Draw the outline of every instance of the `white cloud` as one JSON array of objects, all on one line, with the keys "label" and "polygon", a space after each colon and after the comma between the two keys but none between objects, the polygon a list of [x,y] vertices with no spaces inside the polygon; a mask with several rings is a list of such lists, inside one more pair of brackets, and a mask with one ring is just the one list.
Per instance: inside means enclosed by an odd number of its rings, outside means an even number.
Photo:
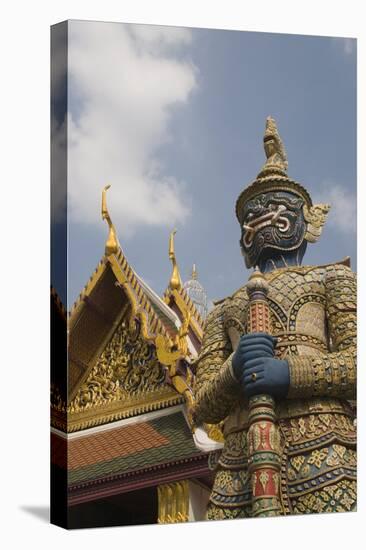
[{"label": "white cloud", "polygon": [[153,25],[130,25],[129,29],[133,36],[135,36],[138,42],[143,42],[144,46],[148,45],[156,50],[163,46],[167,45],[175,47],[179,47],[190,44],[192,40],[192,36],[191,32],[188,28],[176,27],[169,27]]},{"label": "white cloud", "polygon": [[192,63],[181,59],[191,41],[190,31],[178,28],[71,21],[69,29],[69,82],[71,97],[68,125],[68,171],[70,210],[72,220],[84,223],[101,223],[99,214],[102,187],[107,184],[112,185],[108,202],[112,218],[120,233],[126,234],[142,224],[171,226],[185,221],[190,212],[190,205],[184,182],[178,181],[173,174],[166,174],[157,156],[158,147],[170,140],[168,125],[175,107],[180,107],[185,103],[196,86],[196,70]]},{"label": "white cloud", "polygon": [[316,196],[316,202],[321,202],[331,204],[331,209],[328,215],[327,223],[344,234],[350,235],[356,233],[357,225],[356,215],[357,213],[357,203],[355,193],[350,192],[347,188],[331,181],[323,182],[317,195]]},{"label": "white cloud", "polygon": [[344,52],[345,54],[349,55],[353,53],[355,47],[356,41],[355,39],[347,38],[345,38],[344,41],[344,46],[343,44]]},{"label": "white cloud", "polygon": [[355,51],[357,42],[355,38],[351,38],[333,37],[333,43],[337,48],[340,47],[345,55],[351,55]]}]

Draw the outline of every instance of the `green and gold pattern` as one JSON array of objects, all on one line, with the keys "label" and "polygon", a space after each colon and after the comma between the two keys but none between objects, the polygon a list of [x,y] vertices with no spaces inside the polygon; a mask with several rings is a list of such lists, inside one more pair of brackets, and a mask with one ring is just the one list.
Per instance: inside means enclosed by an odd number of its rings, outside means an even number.
[{"label": "green and gold pattern", "polygon": [[294,500],[293,510],[295,514],[303,514],[327,512],[339,512],[356,511],[356,481],[345,479],[338,483],[326,487],[321,491],[316,491],[312,493],[301,496],[298,499]]}]

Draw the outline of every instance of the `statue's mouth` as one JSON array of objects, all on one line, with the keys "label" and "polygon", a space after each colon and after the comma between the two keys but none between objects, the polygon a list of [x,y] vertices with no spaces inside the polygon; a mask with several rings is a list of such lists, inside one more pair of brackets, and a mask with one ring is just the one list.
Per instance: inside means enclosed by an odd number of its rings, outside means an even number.
[{"label": "statue's mouth", "polygon": [[278,205],[278,207],[269,212],[258,217],[249,222],[243,224],[243,228],[245,229],[245,233],[243,239],[243,243],[246,247],[250,247],[254,238],[255,234],[261,229],[267,226],[272,225],[277,227],[279,231],[286,232],[289,228],[290,224],[289,220],[285,217],[281,216],[281,212],[286,211],[286,206],[282,205]]}]

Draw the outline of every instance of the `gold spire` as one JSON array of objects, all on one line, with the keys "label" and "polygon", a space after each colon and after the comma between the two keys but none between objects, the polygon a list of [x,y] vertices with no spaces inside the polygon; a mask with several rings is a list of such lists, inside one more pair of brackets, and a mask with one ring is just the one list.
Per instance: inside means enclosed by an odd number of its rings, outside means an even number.
[{"label": "gold spire", "polygon": [[110,186],[108,185],[103,188],[102,194],[102,207],[101,209],[102,219],[107,221],[109,228],[109,232],[107,240],[105,246],[105,255],[108,256],[117,252],[120,246],[115,228],[112,222],[107,208],[106,197],[106,193]]},{"label": "gold spire", "polygon": [[312,200],[307,190],[299,183],[289,178],[287,172],[288,163],[285,148],[279,134],[275,120],[269,116],[266,120],[266,125],[264,137],[264,147],[267,160],[261,171],[254,182],[244,189],[239,196],[236,203],[236,214],[241,227],[244,223],[243,214],[245,204],[256,196],[263,193],[270,192],[283,191],[292,193],[302,198],[304,202],[303,209],[304,218],[307,223],[305,238],[308,242],[312,243],[316,242],[319,238],[328,213],[331,205],[322,203],[313,205]]},{"label": "gold spire", "polygon": [[196,280],[198,277],[196,268],[196,264],[193,264],[192,270],[192,274],[191,276],[193,280]]},{"label": "gold spire", "polygon": [[254,181],[242,191],[237,200],[236,205],[236,214],[240,224],[242,225],[244,221],[242,218],[245,204],[256,196],[268,192],[283,191],[293,193],[302,198],[309,209],[312,207],[312,200],[307,190],[299,183],[290,178],[287,174],[288,163],[285,148],[279,134],[275,120],[269,116],[266,120],[266,126],[263,140],[266,158],[266,162]]},{"label": "gold spire", "polygon": [[172,290],[176,289],[178,290],[181,288],[182,284],[178,266],[176,260],[174,245],[174,237],[176,233],[176,228],[170,233],[169,248],[169,259],[172,261],[173,269],[169,285]]},{"label": "gold spire", "polygon": [[264,137],[264,148],[267,160],[260,173],[259,176],[264,176],[275,173],[279,173],[286,174],[288,164],[286,150],[279,134],[275,120],[269,115],[266,120],[266,125]]}]

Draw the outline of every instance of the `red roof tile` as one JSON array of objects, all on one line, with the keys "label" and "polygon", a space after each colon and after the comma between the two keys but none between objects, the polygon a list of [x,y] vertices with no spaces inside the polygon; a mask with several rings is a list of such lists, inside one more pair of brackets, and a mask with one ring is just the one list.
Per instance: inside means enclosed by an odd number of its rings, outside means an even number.
[{"label": "red roof tile", "polygon": [[122,457],[140,451],[159,447],[169,442],[169,440],[156,430],[148,423],[139,423],[102,432],[68,441],[68,469],[71,470],[103,461],[111,460],[118,457]]}]

